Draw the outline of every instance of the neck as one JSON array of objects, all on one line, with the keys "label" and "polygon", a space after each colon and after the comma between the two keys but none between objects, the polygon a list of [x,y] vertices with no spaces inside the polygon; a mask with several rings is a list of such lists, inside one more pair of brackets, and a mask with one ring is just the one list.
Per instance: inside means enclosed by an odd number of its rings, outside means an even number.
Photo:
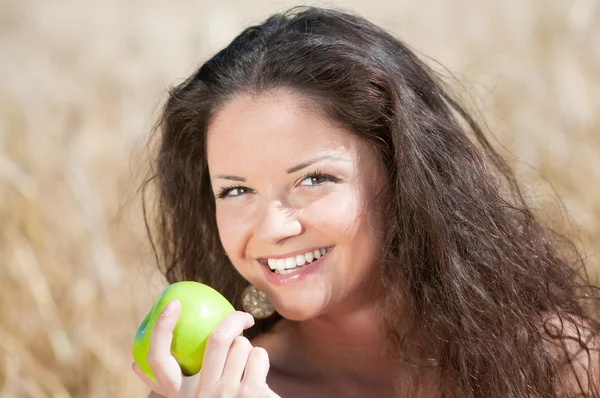
[{"label": "neck", "polygon": [[352,310],[328,312],[328,314],[305,321],[298,322],[282,319],[273,331],[283,339],[278,339],[276,367],[284,374],[291,375],[310,384],[334,386],[335,396],[349,396],[361,391],[377,392],[377,396],[441,396],[439,376],[434,368],[424,372],[410,366],[402,366],[386,352],[387,343],[386,334],[379,316],[379,310],[376,300],[365,301],[359,306],[352,306]]},{"label": "neck", "polygon": [[379,318],[376,302],[371,302],[351,311],[332,313],[302,322],[290,322],[291,333],[299,357],[304,369],[310,369],[310,372],[327,379],[368,380],[375,382],[391,381],[396,367],[391,359],[385,353],[385,334]]}]

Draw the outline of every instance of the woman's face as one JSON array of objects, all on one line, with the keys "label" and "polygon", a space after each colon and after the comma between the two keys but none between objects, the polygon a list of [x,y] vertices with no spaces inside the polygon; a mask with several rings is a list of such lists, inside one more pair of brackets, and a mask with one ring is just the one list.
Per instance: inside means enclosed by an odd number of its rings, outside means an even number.
[{"label": "woman's face", "polygon": [[347,311],[371,298],[379,276],[377,260],[382,236],[383,204],[376,197],[383,187],[383,175],[372,147],[356,136],[334,125],[310,109],[307,101],[286,91],[276,91],[258,96],[238,96],[218,111],[209,128],[207,142],[207,155],[213,190],[216,196],[216,217],[221,241],[232,263],[244,278],[267,294],[280,314],[291,320],[306,320],[335,311]]}]

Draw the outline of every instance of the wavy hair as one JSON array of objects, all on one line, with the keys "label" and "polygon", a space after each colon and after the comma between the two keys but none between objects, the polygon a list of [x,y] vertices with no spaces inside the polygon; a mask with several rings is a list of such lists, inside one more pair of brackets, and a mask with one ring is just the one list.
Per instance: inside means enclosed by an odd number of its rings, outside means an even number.
[{"label": "wavy hair", "polygon": [[[170,90],[157,130],[157,156],[150,180],[157,190],[155,211],[144,215],[160,266],[169,281],[197,280],[215,287],[240,309],[240,296],[247,282],[239,275],[226,256],[217,231],[214,196],[211,187],[205,150],[207,130],[216,111],[238,94],[260,94],[277,89],[288,89],[312,100],[321,113],[374,146],[387,176],[389,196],[380,271],[385,293],[380,312],[391,350],[400,362],[435,369],[443,378],[450,377],[453,391],[445,393],[462,397],[557,397],[557,382],[566,367],[573,367],[570,340],[588,357],[593,354],[585,331],[597,333],[600,327],[597,313],[599,294],[582,271],[584,262],[571,243],[538,221],[524,200],[509,167],[494,150],[476,122],[453,97],[437,75],[401,41],[361,17],[333,10],[301,7],[270,17],[263,23],[246,29],[185,81]],[[280,317],[257,322],[249,336],[266,332]],[[600,397],[598,390],[590,387],[589,396]],[[578,381],[583,394],[586,381]],[[594,378],[589,370],[583,377]]]}]

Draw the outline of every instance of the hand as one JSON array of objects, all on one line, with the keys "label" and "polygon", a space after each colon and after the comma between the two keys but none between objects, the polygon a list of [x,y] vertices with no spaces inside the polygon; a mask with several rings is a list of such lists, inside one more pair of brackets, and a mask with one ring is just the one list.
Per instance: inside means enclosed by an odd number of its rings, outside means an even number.
[{"label": "hand", "polygon": [[267,352],[263,348],[253,347],[247,338],[239,335],[254,324],[254,319],[250,314],[237,311],[230,314],[221,322],[208,338],[201,371],[196,375],[189,377],[183,375],[177,362],[170,352],[173,331],[180,313],[180,305],[178,301],[173,301],[164,309],[156,323],[150,339],[148,362],[157,380],[157,384],[146,378],[134,362],[133,369],[142,380],[155,392],[169,398],[207,398],[220,397],[235,398],[256,397],[275,398],[279,397],[267,385],[266,380],[270,365]]}]

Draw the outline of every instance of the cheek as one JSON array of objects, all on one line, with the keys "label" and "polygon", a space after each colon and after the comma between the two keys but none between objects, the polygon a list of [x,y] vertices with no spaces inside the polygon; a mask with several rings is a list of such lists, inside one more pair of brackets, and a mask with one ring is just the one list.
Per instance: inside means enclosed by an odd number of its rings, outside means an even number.
[{"label": "cheek", "polygon": [[324,232],[333,240],[333,244],[344,246],[345,257],[351,258],[353,264],[369,264],[376,257],[383,234],[382,227],[382,213],[373,203],[373,199],[368,195],[362,195],[360,189],[355,189],[339,193],[335,198],[328,198],[322,202],[311,216],[314,225],[320,230]]},{"label": "cheek", "polygon": [[359,233],[361,221],[361,211],[359,199],[355,192],[348,190],[327,197],[316,203],[311,208],[307,218],[319,229],[339,239],[351,239]]},{"label": "cheek", "polygon": [[225,250],[230,257],[240,255],[243,251],[244,238],[247,233],[247,223],[243,217],[237,212],[230,209],[217,206],[216,216],[216,220],[221,242]]}]

